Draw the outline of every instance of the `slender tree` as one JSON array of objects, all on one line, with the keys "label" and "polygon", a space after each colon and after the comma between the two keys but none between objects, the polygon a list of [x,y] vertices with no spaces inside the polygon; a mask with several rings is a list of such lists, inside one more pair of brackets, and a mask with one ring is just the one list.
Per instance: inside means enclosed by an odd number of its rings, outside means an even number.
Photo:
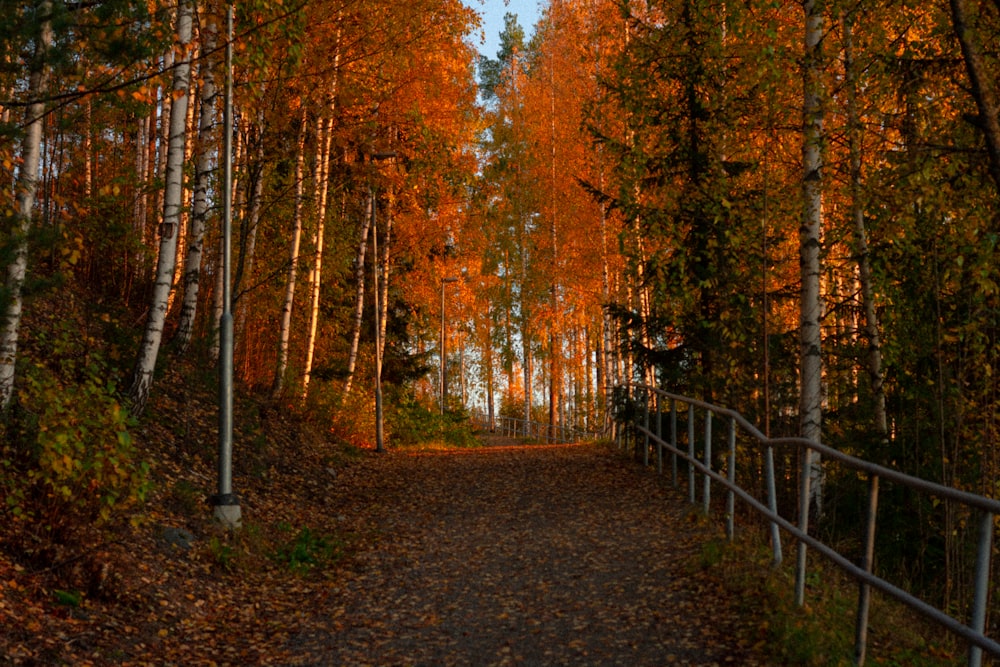
[{"label": "slender tree", "polygon": [[26,131],[20,149],[22,162],[16,185],[16,214],[12,234],[13,259],[7,266],[5,285],[7,295],[0,332],[0,408],[7,409],[13,396],[19,332],[22,318],[23,292],[28,266],[28,239],[38,186],[43,126],[45,119],[45,98],[49,90],[49,54],[53,41],[52,18],[53,6],[51,0],[42,0],[38,8],[39,12],[38,30],[35,39],[35,52],[31,64],[27,94],[29,101],[25,109],[24,124]]},{"label": "slender tree", "polygon": [[284,301],[281,316],[281,324],[279,336],[279,355],[271,392],[272,400],[276,400],[283,390],[288,362],[292,315],[300,257],[299,259],[302,231],[304,184],[305,141],[307,126],[306,112],[303,108],[298,135],[295,174],[295,198],[292,235],[289,253],[289,263]]},{"label": "slender tree", "polygon": [[144,333],[128,390],[131,412],[136,415],[141,414],[148,399],[163,333],[176,260],[177,240],[181,218],[187,110],[191,59],[189,46],[192,36],[192,4],[187,0],[179,0],[177,15],[177,45],[178,55],[174,70],[169,128],[169,147],[167,152],[165,190],[163,200],[163,221],[160,234],[159,253],[153,290],[151,295]]},{"label": "slender tree", "polygon": [[197,145],[197,154],[192,211],[189,217],[189,228],[187,253],[184,266],[183,283],[184,295],[175,343],[180,352],[186,351],[192,339],[197,311],[206,225],[210,210],[208,194],[213,166],[212,158],[215,154],[215,127],[217,115],[217,92],[212,64],[218,37],[218,25],[214,16],[206,12],[202,16],[202,23],[200,32],[202,57],[199,72],[202,82],[201,86],[200,115]]}]

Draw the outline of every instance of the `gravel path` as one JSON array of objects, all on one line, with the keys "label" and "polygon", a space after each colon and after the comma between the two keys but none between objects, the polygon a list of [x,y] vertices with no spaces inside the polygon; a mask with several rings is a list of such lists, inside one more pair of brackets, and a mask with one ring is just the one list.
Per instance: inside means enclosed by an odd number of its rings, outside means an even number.
[{"label": "gravel path", "polygon": [[714,580],[696,565],[703,531],[685,519],[685,502],[601,448],[585,446],[503,447],[430,454],[391,453],[357,466],[344,507],[375,533],[370,548],[358,553],[298,634],[285,647],[297,664],[446,665],[569,665],[762,664],[735,639],[740,622]]}]

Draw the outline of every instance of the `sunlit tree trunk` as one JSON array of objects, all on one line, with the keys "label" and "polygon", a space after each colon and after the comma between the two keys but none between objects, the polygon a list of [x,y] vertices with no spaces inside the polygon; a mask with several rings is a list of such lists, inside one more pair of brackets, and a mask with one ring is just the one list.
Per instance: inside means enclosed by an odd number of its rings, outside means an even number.
[{"label": "sunlit tree trunk", "polygon": [[295,176],[295,195],[293,229],[290,250],[288,274],[279,335],[279,348],[278,361],[272,388],[272,399],[276,400],[281,394],[287,369],[292,314],[297,278],[302,229],[302,219],[304,192],[304,175],[306,120],[306,114],[304,109],[300,123],[297,150]]},{"label": "sunlit tree trunk", "polygon": [[[185,204],[193,199],[189,184],[185,183],[182,187],[181,199],[182,205],[178,222],[178,232],[176,257],[185,257],[189,248],[191,220],[189,212]],[[193,101],[200,99],[200,85],[192,65],[191,82],[188,95],[190,101],[187,107],[187,114],[185,118],[185,137],[197,134],[201,130],[196,130],[195,121],[195,111],[199,105]],[[175,261],[173,284],[183,286],[186,277],[185,273],[187,268],[186,262]],[[198,142],[186,142],[183,160],[185,166],[191,162],[193,152],[197,147],[193,145]],[[167,309],[168,315],[173,309],[178,290],[170,290]],[[198,39],[198,34],[193,31],[192,39]]]},{"label": "sunlit tree trunk", "polygon": [[39,8],[42,21],[36,43],[36,48],[28,84],[27,96],[30,101],[25,111],[26,133],[21,144],[21,162],[16,185],[16,211],[11,240],[13,256],[8,266],[5,284],[7,302],[0,331],[0,408],[7,410],[13,395],[17,350],[23,303],[23,288],[27,274],[28,258],[28,237],[38,184],[42,142],[42,132],[45,115],[44,98],[48,91],[49,75],[47,60],[53,41],[53,33],[51,23],[52,4],[50,0],[43,0]]},{"label": "sunlit tree trunk", "polygon": [[[378,342],[380,358],[384,360],[387,321],[390,266],[390,245],[392,240],[393,224],[393,213],[390,199],[390,204],[386,206],[384,239],[380,247],[380,256],[379,260],[381,267],[378,284],[379,294],[379,338]],[[376,228],[373,233],[378,233]]]},{"label": "sunlit tree trunk", "polygon": [[201,104],[197,148],[198,153],[196,163],[194,191],[187,250],[183,279],[184,294],[175,342],[178,352],[186,352],[193,334],[197,310],[206,224],[209,212],[208,190],[212,171],[212,161],[217,92],[211,65],[211,58],[217,43],[218,28],[213,17],[207,11],[204,16],[205,25],[201,29],[202,45],[201,86]]},{"label": "sunlit tree trunk", "polygon": [[84,110],[84,135],[83,139],[84,165],[84,196],[89,200],[93,194],[94,171],[93,148],[93,141],[92,136],[93,132],[92,103],[89,97],[83,102]]},{"label": "sunlit tree trunk", "polygon": [[[550,50],[548,79],[549,95],[549,136],[550,142],[549,169],[550,224],[551,264],[550,306],[551,310],[549,330],[549,408],[548,421],[550,438],[555,438],[558,420],[561,389],[561,367],[562,343],[561,316],[559,300],[560,282],[558,231],[556,181],[557,155],[556,120],[556,90],[554,52]],[[555,35],[553,23],[559,7],[558,0],[551,0],[549,10],[549,26]]]},{"label": "sunlit tree trunk", "polygon": [[487,397],[487,407],[488,427],[491,432],[495,429],[495,402],[494,395],[495,365],[492,335],[492,314],[488,312],[485,321],[485,342],[482,348],[482,363],[483,363]]},{"label": "sunlit tree trunk", "polygon": [[177,16],[177,27],[179,54],[175,69],[172,88],[174,100],[171,109],[169,128],[170,143],[167,158],[163,218],[158,261],[145,329],[128,392],[132,414],[137,415],[143,411],[148,398],[161,341],[176,259],[178,229],[181,217],[183,186],[183,160],[185,152],[185,129],[190,79],[190,53],[188,49],[192,33],[191,3],[186,0],[180,0]]},{"label": "sunlit tree trunk", "polygon": [[374,195],[369,189],[367,209],[362,221],[358,237],[358,246],[355,256],[354,268],[355,288],[355,304],[352,323],[351,344],[348,360],[347,373],[344,389],[345,394],[350,392],[355,371],[363,317],[365,284],[365,260],[368,243],[369,230],[374,212]]},{"label": "sunlit tree trunk", "polygon": [[[521,330],[524,385],[524,419],[526,424],[531,421],[532,398],[532,360],[530,314],[527,293],[528,266],[527,229],[523,229],[521,237]],[[526,226],[526,221],[522,221],[522,225]]]},{"label": "sunlit tree trunk", "polygon": [[[149,140],[151,118],[152,112],[139,120],[136,129],[136,144],[135,167],[138,180],[133,209],[134,220],[133,229],[138,240],[143,241],[145,234],[148,198],[147,188],[143,182],[149,169]],[[139,267],[140,262],[136,261],[135,268]]]},{"label": "sunlit tree trunk", "polygon": [[[248,193],[247,211],[242,218],[240,238],[240,250],[233,282],[233,298],[238,307],[234,334],[237,339],[247,339],[244,335],[249,306],[247,295],[252,288],[253,270],[256,254],[256,245],[261,215],[265,172],[264,139],[263,135],[264,127],[263,118],[259,117],[257,126],[256,149],[252,165],[248,170],[252,174],[247,183]],[[251,143],[248,137],[248,148]]]},{"label": "sunlit tree trunk", "polygon": [[302,402],[306,400],[311,377],[319,315],[323,255],[329,172],[330,152],[333,120],[328,118],[320,120],[317,136],[318,150],[316,191],[318,200],[317,213],[317,224],[314,239],[314,255],[311,276],[311,301],[305,362],[301,396]]},{"label": "sunlit tree trunk", "polygon": [[[169,147],[170,143],[171,110],[174,100],[171,92],[164,86],[161,91],[159,125],[154,122],[150,128],[151,150],[150,170],[147,183],[151,185],[160,182],[165,182]],[[165,188],[151,187],[149,196],[154,216],[152,220],[147,217],[147,226],[144,232],[144,238],[147,245],[151,247],[156,241],[156,222],[163,223],[162,217],[157,219],[156,213],[162,213]],[[174,68],[176,55],[173,50],[169,50],[163,57],[163,72],[169,72]],[[149,276],[143,275],[141,279],[145,280]]]}]

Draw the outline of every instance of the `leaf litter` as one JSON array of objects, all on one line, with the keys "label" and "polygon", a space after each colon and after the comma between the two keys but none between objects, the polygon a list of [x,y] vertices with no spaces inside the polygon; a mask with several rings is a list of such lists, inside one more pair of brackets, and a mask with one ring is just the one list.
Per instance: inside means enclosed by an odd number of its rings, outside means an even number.
[{"label": "leaf litter", "polygon": [[[266,451],[237,451],[234,481],[240,494],[246,527],[230,535],[212,524],[210,508],[189,503],[190,488],[211,493],[212,451],[196,443],[212,433],[214,415],[192,412],[185,390],[173,385],[180,398],[171,403],[169,389],[157,408],[167,413],[160,426],[144,424],[142,437],[155,457],[158,485],[144,521],[47,567],[34,566],[30,555],[14,556],[8,544],[0,553],[0,665],[753,665],[767,662],[754,651],[755,623],[739,615],[715,574],[699,564],[700,545],[715,536],[704,522],[690,521],[687,500],[599,445],[536,447],[497,446],[452,451],[367,453],[350,460],[331,462],[328,443],[308,438],[278,415],[271,417]],[[163,543],[163,526],[183,527],[194,540],[189,549]],[[87,566],[101,565],[101,587],[88,586]],[[290,567],[287,554],[297,554],[303,567]]]}]

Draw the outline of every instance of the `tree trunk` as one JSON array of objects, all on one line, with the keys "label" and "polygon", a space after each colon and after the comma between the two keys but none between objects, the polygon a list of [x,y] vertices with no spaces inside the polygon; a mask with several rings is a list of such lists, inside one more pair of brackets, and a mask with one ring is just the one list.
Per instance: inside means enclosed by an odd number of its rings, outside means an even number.
[{"label": "tree trunk", "polygon": [[347,375],[344,388],[344,394],[350,394],[356,364],[363,316],[365,284],[365,257],[367,249],[369,230],[374,212],[374,201],[372,193],[369,189],[368,198],[368,207],[361,224],[358,247],[354,262],[355,285],[355,307],[353,317],[351,344],[348,360]]},{"label": "tree trunk", "polygon": [[284,385],[284,379],[287,369],[291,322],[297,278],[302,229],[302,217],[304,193],[304,162],[306,127],[306,114],[303,110],[299,131],[295,175],[295,196],[293,230],[290,252],[288,276],[279,336],[279,355],[271,395],[272,400],[277,400],[281,393]]},{"label": "tree trunk", "polygon": [[[800,232],[800,433],[802,437],[819,442],[821,438],[821,420],[822,390],[820,263],[822,208],[822,161],[821,146],[823,136],[821,94],[821,50],[823,26],[822,14],[818,0],[808,0],[804,3],[805,17],[805,52],[803,71],[803,211]],[[811,449],[803,464],[804,487],[817,515],[822,512],[822,468],[819,454]]]},{"label": "tree trunk", "polygon": [[964,0],[950,0],[953,27],[959,42],[971,85],[971,90],[979,112],[979,126],[984,134],[989,162],[989,171],[1000,195],[1000,104],[994,84],[990,79],[978,45],[974,41],[969,28]]},{"label": "tree trunk", "polygon": [[[237,307],[234,336],[238,340],[245,339],[246,320],[248,315],[248,299],[244,298],[253,287],[253,270],[258,232],[262,207],[263,189],[265,173],[264,139],[263,135],[264,127],[263,118],[260,118],[257,128],[257,142],[253,169],[249,171],[253,174],[247,184],[248,190],[248,200],[246,214],[242,216],[240,252],[233,281],[233,300]],[[244,354],[244,362],[248,355]]]},{"label": "tree trunk", "polygon": [[7,302],[0,331],[0,409],[6,410],[10,405],[13,393],[18,340],[23,306],[23,288],[27,274],[28,256],[28,237],[37,189],[41,154],[42,134],[45,111],[43,99],[47,93],[49,80],[47,61],[53,38],[51,23],[52,4],[50,0],[44,0],[39,9],[42,17],[27,94],[30,101],[25,112],[26,134],[21,145],[22,162],[16,186],[16,217],[12,232],[13,257],[7,268],[5,287],[7,291]]},{"label": "tree trunk", "polygon": [[865,205],[862,194],[862,157],[861,153],[862,127],[859,115],[855,65],[853,55],[853,13],[844,15],[843,35],[845,78],[848,108],[848,137],[850,161],[851,195],[851,204],[854,227],[854,251],[858,265],[861,290],[862,308],[865,315],[865,330],[868,341],[868,370],[874,405],[874,420],[877,431],[884,439],[888,433],[886,406],[883,378],[880,328],[874,301],[874,292],[864,211]]},{"label": "tree trunk", "polygon": [[307,345],[301,399],[303,403],[307,398],[314,356],[321,290],[322,260],[323,254],[327,200],[330,151],[332,135],[332,119],[320,120],[317,136],[318,150],[316,189],[318,197],[317,224],[314,240],[314,260],[311,275],[311,303]]},{"label": "tree trunk", "polygon": [[161,225],[159,255],[145,329],[128,392],[133,416],[141,414],[148,398],[162,337],[176,259],[178,229],[181,217],[183,185],[183,160],[185,152],[185,129],[190,79],[190,55],[187,46],[191,40],[192,30],[191,3],[187,0],[180,0],[177,17],[178,42],[180,57],[175,67],[173,81],[174,101],[171,107],[169,127],[169,149],[167,155],[163,221]]},{"label": "tree trunk", "polygon": [[202,75],[201,103],[198,142],[198,150],[192,211],[190,218],[189,238],[183,278],[184,294],[175,344],[179,353],[186,353],[193,334],[197,310],[206,224],[209,212],[208,189],[213,166],[212,160],[217,91],[212,70],[210,56],[215,51],[218,33],[218,28],[213,17],[205,12],[205,24],[201,29],[203,58],[201,67]]},{"label": "tree trunk", "polygon": [[[380,256],[379,260],[381,267],[380,279],[378,283],[379,295],[379,328],[379,338],[378,342],[380,358],[384,361],[387,322],[390,267],[390,245],[392,240],[393,222],[391,203],[386,207],[384,238],[380,248]],[[378,231],[376,226],[374,233]]]}]

